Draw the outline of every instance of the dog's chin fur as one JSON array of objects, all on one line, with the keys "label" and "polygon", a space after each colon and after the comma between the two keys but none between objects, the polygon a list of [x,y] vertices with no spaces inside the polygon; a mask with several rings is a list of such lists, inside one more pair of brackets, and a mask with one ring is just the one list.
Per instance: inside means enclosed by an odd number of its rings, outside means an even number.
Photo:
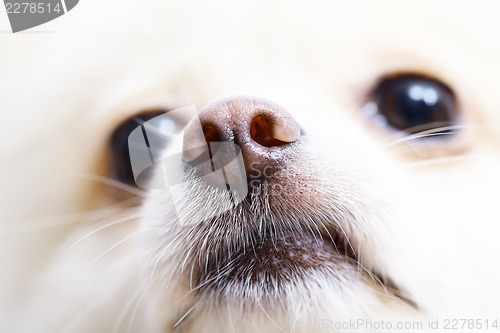
[{"label": "dog's chin fur", "polygon": [[[83,1],[68,14],[44,26],[51,33],[3,35],[0,61],[3,120],[0,156],[3,171],[0,228],[0,331],[11,332],[316,332],[322,320],[343,321],[360,319],[427,322],[429,318],[496,318],[500,295],[499,241],[500,119],[497,82],[500,77],[500,48],[493,42],[500,32],[495,6],[476,15],[467,2],[423,1],[414,4],[398,1],[344,3],[327,6],[319,2],[296,4],[260,1],[232,4],[136,2],[123,0],[102,2]],[[151,107],[171,109],[195,103],[199,109],[218,98],[237,95],[259,96],[277,102],[290,112],[306,133],[293,154],[273,177],[252,190],[244,202],[233,208],[224,193],[207,185],[186,167],[185,182],[169,191],[131,188],[110,179],[109,137],[117,125],[131,115]],[[458,100],[462,125],[458,133],[446,140],[417,140],[399,136],[385,127],[378,126],[362,113],[370,91],[383,75],[402,72],[419,73],[440,79],[453,89]]]},{"label": "dog's chin fur", "polygon": [[[317,158],[321,155],[306,139],[301,147],[294,148],[297,158],[282,163],[288,166],[250,192],[243,202],[234,207],[226,192],[207,185],[192,173],[187,172],[185,184],[174,190],[173,196],[185,199],[173,206],[170,194],[163,192],[153,192],[147,197],[142,222],[149,230],[150,237],[144,252],[155,289],[165,290],[159,298],[173,297],[169,304],[180,304],[189,314],[183,325],[197,327],[198,318],[217,312],[225,319],[229,308],[238,323],[245,322],[244,328],[265,314],[282,322],[279,326],[285,328],[296,322],[308,322],[325,318],[346,318],[353,310],[363,314],[369,310],[361,299],[369,299],[380,307],[385,303],[411,303],[392,281],[388,268],[391,239],[389,230],[394,217],[386,211],[388,204],[384,198],[377,198],[374,171],[362,171],[360,159],[345,165],[334,159]],[[342,151],[338,150],[337,159],[341,160]],[[223,327],[231,327],[225,320]]]}]

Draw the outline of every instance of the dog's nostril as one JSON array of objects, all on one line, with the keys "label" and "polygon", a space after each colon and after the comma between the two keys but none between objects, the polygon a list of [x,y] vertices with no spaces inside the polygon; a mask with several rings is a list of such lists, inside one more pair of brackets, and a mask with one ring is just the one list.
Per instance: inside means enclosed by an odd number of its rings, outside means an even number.
[{"label": "dog's nostril", "polygon": [[203,133],[206,141],[209,154],[210,158],[212,158],[214,153],[213,148],[213,146],[209,143],[216,142],[221,142],[222,140],[217,128],[215,126],[209,125],[205,125],[207,126],[203,126]]},{"label": "dog's nostril", "polygon": [[203,130],[205,138],[207,143],[212,142],[217,142],[222,141],[221,138],[221,137],[218,131],[215,127],[211,125],[206,125],[208,126],[203,127]]},{"label": "dog's nostril", "polygon": [[259,144],[263,146],[268,147],[279,146],[287,144],[288,142],[280,140],[274,137],[274,132],[275,124],[273,124],[272,120],[264,116],[256,116],[252,121],[250,127],[250,135],[253,140]]}]

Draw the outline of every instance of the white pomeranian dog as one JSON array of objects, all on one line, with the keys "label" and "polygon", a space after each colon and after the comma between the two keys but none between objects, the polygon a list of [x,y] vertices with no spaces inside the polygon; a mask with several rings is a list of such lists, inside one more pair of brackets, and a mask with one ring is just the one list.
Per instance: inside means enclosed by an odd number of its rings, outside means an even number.
[{"label": "white pomeranian dog", "polygon": [[[62,17],[23,33],[0,33],[0,109],[2,113],[0,229],[0,331],[5,332],[314,332],[349,331],[497,331],[500,327],[500,121],[498,83],[500,78],[499,9],[497,2],[435,1],[348,1],[340,2],[234,1],[85,1]],[[9,29],[6,15],[0,23],[3,31]]]}]

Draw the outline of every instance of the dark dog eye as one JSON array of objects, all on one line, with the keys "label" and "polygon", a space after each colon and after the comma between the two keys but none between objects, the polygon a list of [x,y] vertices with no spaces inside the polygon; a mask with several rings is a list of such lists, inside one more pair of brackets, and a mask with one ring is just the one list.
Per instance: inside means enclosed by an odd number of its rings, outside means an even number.
[{"label": "dark dog eye", "polygon": [[454,94],[451,89],[441,82],[437,80],[417,75],[400,75],[387,78],[381,81],[372,93],[371,113],[376,114],[379,119],[395,129],[411,134],[428,130],[432,130],[433,135],[448,134],[454,132],[445,126],[456,125],[458,117],[457,104]]},{"label": "dark dog eye", "polygon": [[[128,140],[130,133],[142,124],[152,119],[164,114],[170,110],[162,109],[154,109],[152,110],[145,110],[123,121],[114,131],[110,138],[111,154],[111,172],[113,177],[117,180],[130,185],[135,185],[135,182],[130,159]],[[175,120],[164,117],[162,117],[161,131],[170,134],[167,132],[175,132],[176,128]],[[165,141],[165,145],[169,144]]]}]

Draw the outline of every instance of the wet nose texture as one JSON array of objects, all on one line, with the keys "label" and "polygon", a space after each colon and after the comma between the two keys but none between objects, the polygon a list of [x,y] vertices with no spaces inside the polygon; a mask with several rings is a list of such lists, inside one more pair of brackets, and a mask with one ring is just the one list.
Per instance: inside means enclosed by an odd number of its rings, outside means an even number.
[{"label": "wet nose texture", "polygon": [[[201,132],[193,120],[186,129],[184,139],[184,160],[195,167],[199,160],[199,154],[196,149],[205,143],[219,142],[235,143],[241,150],[248,180],[263,180],[270,177],[279,169],[285,166],[287,162],[296,152],[302,131],[290,114],[282,107],[272,102],[266,100],[248,97],[235,97],[218,101],[204,108],[199,114],[202,130]],[[214,156],[215,152],[209,149],[210,157]]]}]

